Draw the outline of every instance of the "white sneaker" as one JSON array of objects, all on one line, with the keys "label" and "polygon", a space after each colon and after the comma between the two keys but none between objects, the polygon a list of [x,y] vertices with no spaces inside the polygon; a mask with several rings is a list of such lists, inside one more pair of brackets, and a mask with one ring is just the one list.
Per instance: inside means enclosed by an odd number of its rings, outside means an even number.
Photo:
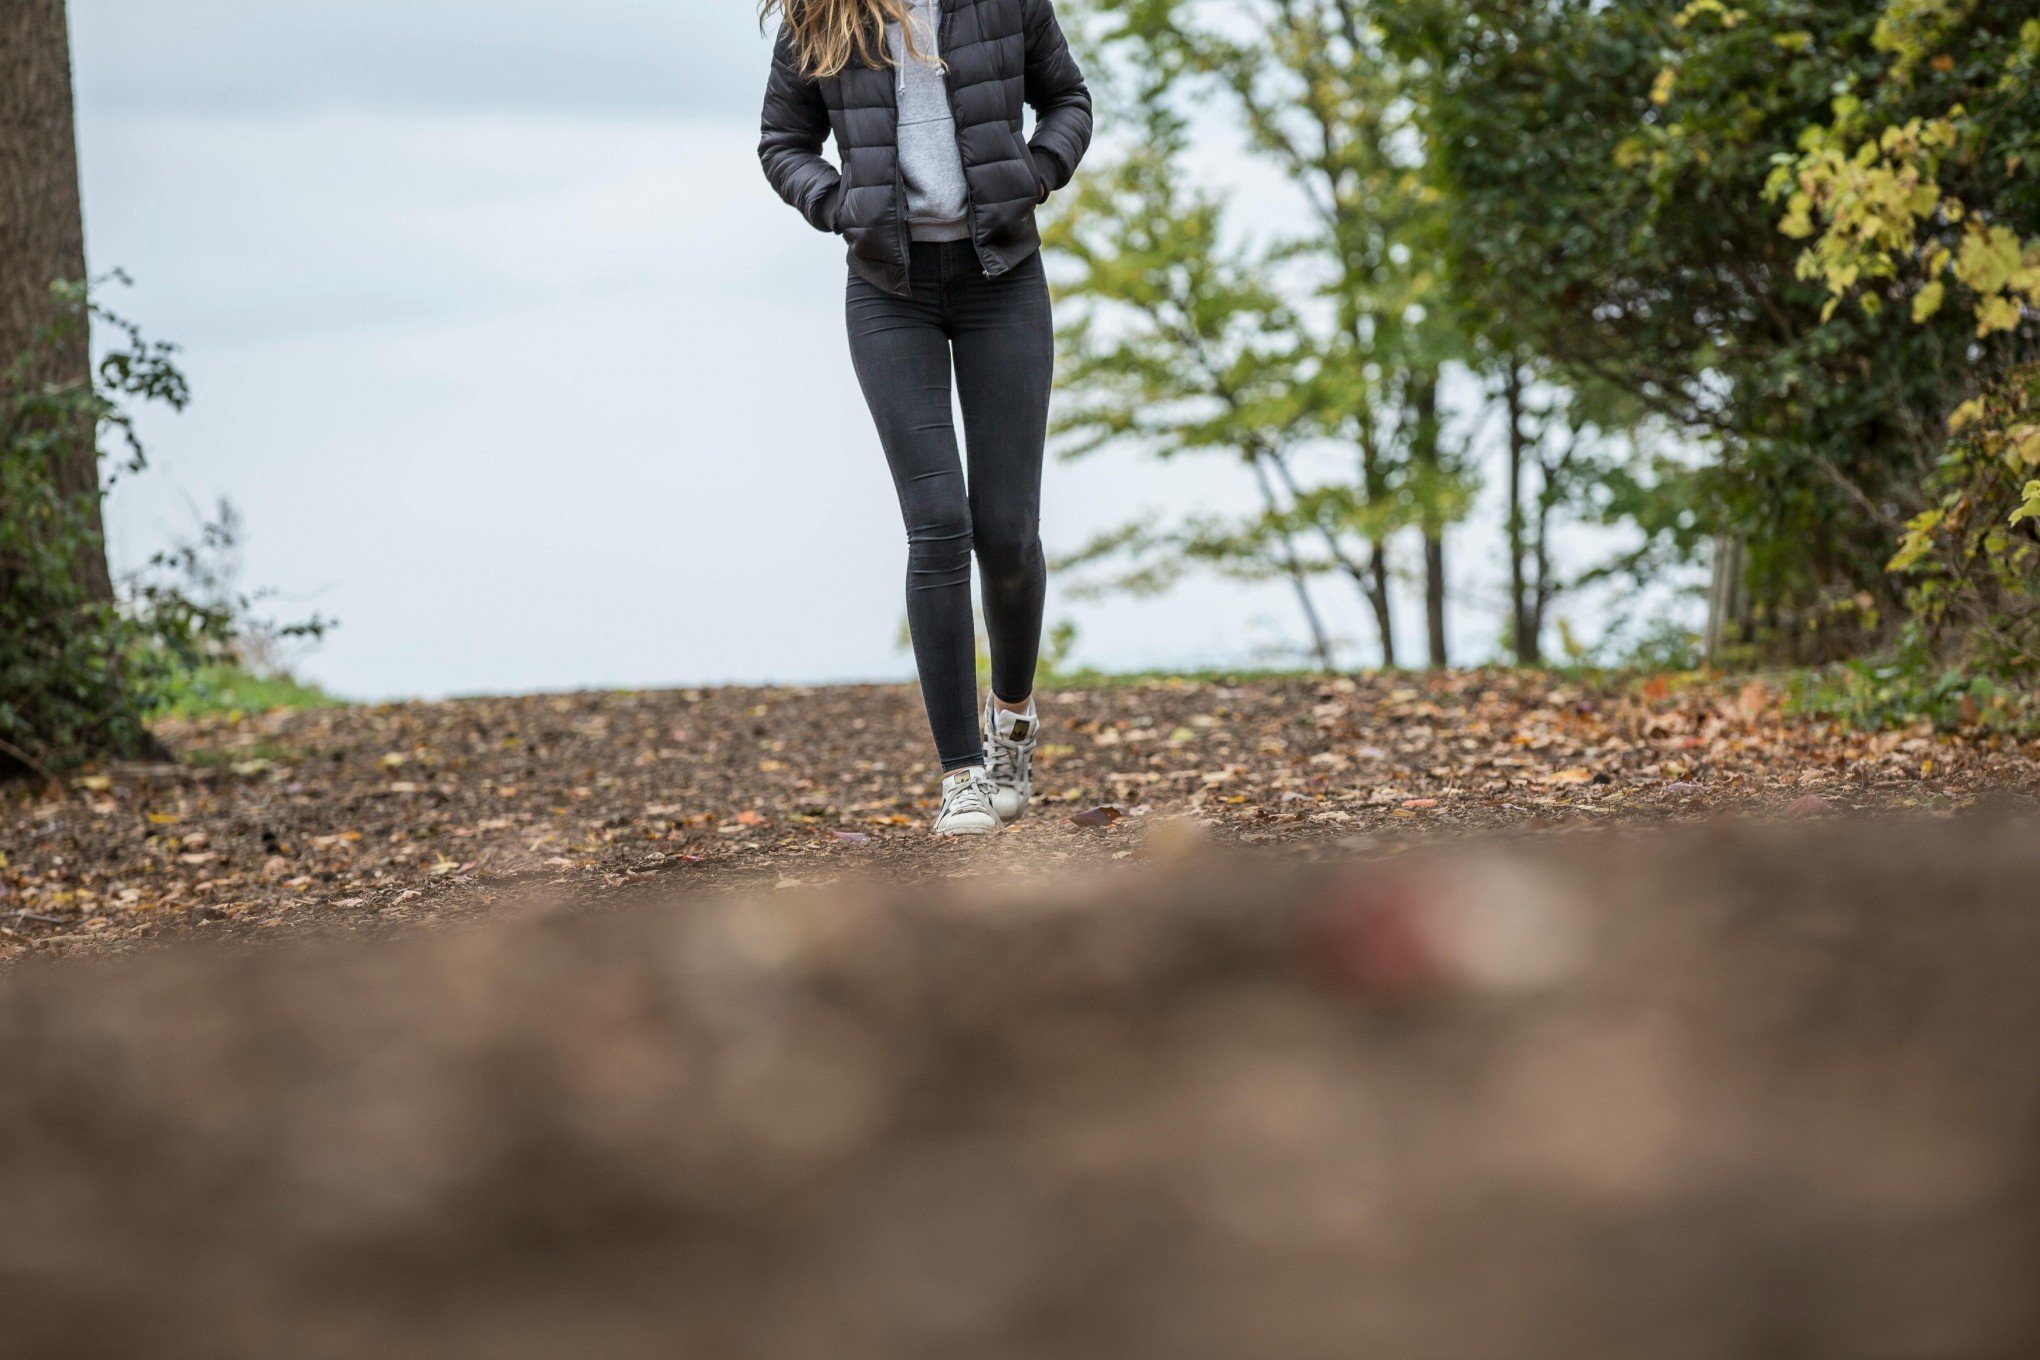
[{"label": "white sneaker", "polygon": [[1024,714],[1001,709],[988,697],[982,725],[988,761],[988,777],[993,788],[992,805],[1002,822],[1010,823],[1023,816],[1032,797],[1032,759],[1037,748],[1039,723],[1032,698]]},{"label": "white sneaker", "polygon": [[958,836],[992,834],[1000,830],[1002,821],[995,809],[994,788],[981,765],[950,772],[942,781],[942,804],[933,827],[935,836]]}]

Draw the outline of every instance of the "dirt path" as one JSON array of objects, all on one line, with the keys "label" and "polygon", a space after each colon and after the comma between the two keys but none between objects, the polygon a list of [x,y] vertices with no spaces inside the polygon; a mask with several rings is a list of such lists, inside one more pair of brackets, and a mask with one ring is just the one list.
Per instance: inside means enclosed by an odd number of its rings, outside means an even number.
[{"label": "dirt path", "polygon": [[[1857,735],[1786,717],[1763,685],[1675,689],[1660,682],[1603,689],[1513,673],[1109,685],[1044,696],[1048,729],[1037,814],[988,845],[936,845],[925,834],[931,783],[917,695],[908,688],[725,689],[484,699],[222,718],[165,727],[179,764],[99,770],[56,792],[17,787],[0,793],[0,957],[114,950],[173,933],[287,935],[333,927],[366,928],[473,913],[539,883],[597,896],[647,887],[809,884],[872,868],[908,878],[1015,873],[1143,853],[1161,824],[1167,837],[1387,852],[1439,832],[1706,818],[1730,811],[1958,808],[1984,797],[2040,795],[2040,748],[1919,733]],[[1103,805],[1126,814],[1104,826],[1075,825],[1071,816]]]}]

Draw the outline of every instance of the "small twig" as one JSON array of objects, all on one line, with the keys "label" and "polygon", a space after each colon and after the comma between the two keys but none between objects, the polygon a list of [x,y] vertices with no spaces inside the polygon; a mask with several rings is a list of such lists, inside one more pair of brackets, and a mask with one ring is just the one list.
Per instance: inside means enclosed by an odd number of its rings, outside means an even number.
[{"label": "small twig", "polygon": [[19,762],[43,779],[48,786],[59,786],[59,782],[47,768],[24,750],[3,738],[0,738],[0,753],[5,755]]},{"label": "small twig", "polygon": [[24,909],[14,911],[9,914],[17,919],[27,919],[50,924],[66,924],[61,918],[55,918],[38,914]]}]

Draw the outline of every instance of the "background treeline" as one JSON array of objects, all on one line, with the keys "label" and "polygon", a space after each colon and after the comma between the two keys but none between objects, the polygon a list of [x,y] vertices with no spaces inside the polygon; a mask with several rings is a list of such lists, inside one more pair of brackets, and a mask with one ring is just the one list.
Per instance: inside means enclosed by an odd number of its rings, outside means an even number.
[{"label": "background treeline", "polygon": [[[1052,223],[1064,326],[1060,436],[1072,454],[1128,445],[1152,456],[1236,458],[1252,473],[1253,502],[1232,512],[1135,520],[1073,555],[1107,585],[1159,588],[1194,566],[1290,583],[1319,663],[1450,664],[1456,610],[1490,619],[1501,650],[1526,664],[1585,655],[1562,627],[1567,605],[1605,622],[1594,658],[1668,667],[1695,660],[1676,590],[1707,583],[1705,650],[1715,661],[1812,666],[1804,698],[1864,721],[2029,722],[2040,651],[2040,71],[2040,0],[1062,0],[1089,53],[1112,134]],[[230,537],[220,526],[160,558],[147,581],[116,582],[108,571],[97,501],[106,480],[141,463],[127,412],[138,402],[185,400],[171,354],[107,315],[86,288],[63,0],[23,0],[0,24],[0,334],[0,768],[53,770],[94,753],[148,753],[146,716],[199,674],[246,658],[249,605],[214,561]],[[1295,208],[1278,231],[1237,229],[1252,182],[1212,170],[1215,126]],[[1346,655],[1319,601],[1340,590],[1373,626],[1367,652]],[[1466,590],[1462,559],[1501,563],[1493,599]],[[1499,527],[1469,517],[1485,495]]]},{"label": "background treeline", "polygon": [[[1158,586],[1194,564],[1293,582],[1321,656],[1330,652],[1310,591],[1330,579],[1364,599],[1382,661],[1447,663],[1448,567],[1482,471],[1501,477],[1504,645],[1525,663],[1545,659],[1554,600],[1592,584],[1620,612],[1685,565],[1708,589],[1707,645],[1718,660],[1857,665],[1830,674],[1819,697],[1873,717],[2003,718],[2040,657],[2034,518],[2040,511],[2035,308],[2040,304],[2040,5],[2019,0],[1394,0],[1087,0],[1094,64],[1120,132],[1058,220],[1052,241],[1065,260],[1063,429],[1073,452],[1130,443],[1165,458],[1204,452],[1243,460],[1260,498],[1240,515],[1130,524],[1075,555],[1075,566],[1115,566],[1114,585]],[[1237,205],[1207,171],[1206,131],[1220,121],[1301,192],[1306,210],[1281,233],[1229,230]],[[1396,654],[1394,608],[1423,600],[1427,657]],[[1620,544],[1589,560],[1560,549],[1570,525],[1621,530],[1572,540]],[[1666,635],[1641,626],[1621,634],[1648,659]]]}]

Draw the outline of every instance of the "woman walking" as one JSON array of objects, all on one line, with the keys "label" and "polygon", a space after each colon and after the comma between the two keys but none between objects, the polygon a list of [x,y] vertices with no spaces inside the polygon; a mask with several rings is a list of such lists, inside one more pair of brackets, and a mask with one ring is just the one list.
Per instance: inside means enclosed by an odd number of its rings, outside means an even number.
[{"label": "woman walking", "polygon": [[[762,114],[761,161],[774,190],[818,229],[842,235],[848,243],[847,321],[852,358],[890,467],[908,536],[907,613],[921,686],[943,774],[936,835],[986,834],[1023,815],[1040,724],[1032,697],[1046,578],[1037,520],[1055,342],[1034,209],[1070,181],[1091,139],[1091,100],[1048,0],[764,0],[763,15],[782,15]],[[992,662],[991,694],[978,709],[970,585],[975,553]],[[964,419],[968,477],[952,417],[952,372]],[[1022,140],[1022,101],[1037,115],[1033,138]],[[841,169],[820,153],[833,133]]]}]

